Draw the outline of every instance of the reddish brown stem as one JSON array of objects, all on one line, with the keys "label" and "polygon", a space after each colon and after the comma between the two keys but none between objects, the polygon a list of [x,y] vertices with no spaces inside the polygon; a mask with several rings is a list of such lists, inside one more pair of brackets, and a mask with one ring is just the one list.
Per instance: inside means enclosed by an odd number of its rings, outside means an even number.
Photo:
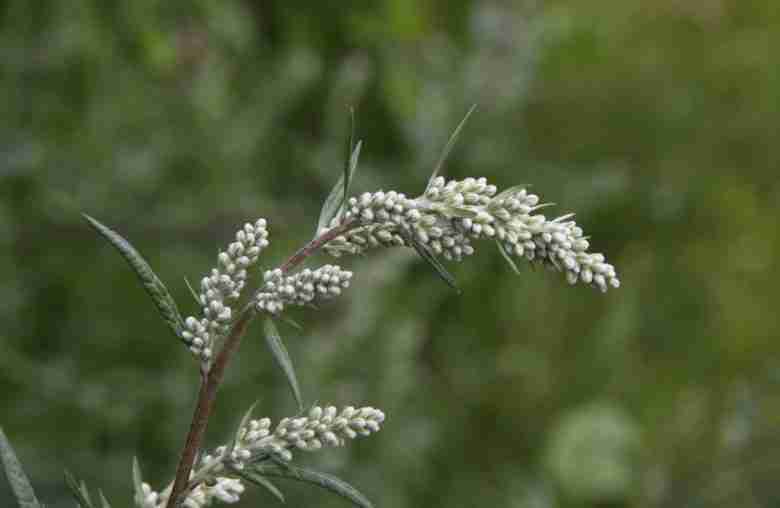
[{"label": "reddish brown stem", "polygon": [[[216,399],[218,389],[223,380],[226,369],[233,355],[238,349],[242,338],[255,313],[252,309],[243,313],[233,327],[223,346],[219,351],[211,368],[202,374],[197,403],[184,447],[181,454],[173,487],[166,506],[170,508],[177,507],[188,488],[188,482],[197,453],[201,446]],[[279,267],[283,273],[290,271],[328,242],[359,225],[356,221],[349,220],[315,238],[299,250]]]}]

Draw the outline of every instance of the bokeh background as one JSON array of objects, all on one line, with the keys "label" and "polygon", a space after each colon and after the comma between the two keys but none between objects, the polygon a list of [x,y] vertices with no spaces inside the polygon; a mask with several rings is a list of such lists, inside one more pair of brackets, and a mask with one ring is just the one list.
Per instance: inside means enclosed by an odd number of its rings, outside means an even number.
[{"label": "bokeh background", "polygon": [[[116,228],[147,256],[186,312],[194,309],[183,279],[198,280],[241,222],[261,216],[269,218],[273,244],[261,261],[271,267],[311,237],[322,201],[341,171],[351,105],[356,109],[357,131],[365,143],[355,189],[420,192],[447,138],[472,103],[479,104],[446,168],[451,177],[484,176],[501,187],[526,183],[561,212],[576,211],[594,246],[618,267],[624,287],[605,295],[584,287],[569,288],[561,275],[526,267],[516,277],[489,243],[463,265],[450,265],[464,292],[456,296],[410,251],[387,251],[344,261],[357,275],[348,294],[317,312],[295,312],[304,329],[282,328],[308,401],[378,405],[390,416],[382,433],[347,448],[297,457],[348,480],[381,506],[629,507],[780,506],[780,323],[779,312],[780,10],[775,0],[414,1],[196,0],[109,2],[98,0],[5,0],[0,5],[0,417],[43,500],[51,507],[72,506],[61,477],[64,467],[105,491],[116,507],[131,506],[130,458],[137,454],[147,477],[158,486],[170,480],[191,413],[198,375],[189,355],[172,338],[123,260],[79,218],[83,210]],[[254,326],[226,381],[207,438],[211,446],[224,440],[249,404],[259,399],[259,412],[277,419],[296,409]],[[345,506],[344,501],[314,487],[280,482],[291,506]],[[240,507],[277,503],[263,491],[251,491]],[[12,504],[5,481],[1,481],[0,505]]]}]

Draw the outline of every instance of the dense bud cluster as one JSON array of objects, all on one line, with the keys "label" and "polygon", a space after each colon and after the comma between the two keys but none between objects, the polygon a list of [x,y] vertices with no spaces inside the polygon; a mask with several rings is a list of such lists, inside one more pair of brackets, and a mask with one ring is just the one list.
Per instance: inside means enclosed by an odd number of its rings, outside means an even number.
[{"label": "dense bud cluster", "polygon": [[[224,503],[234,503],[238,501],[245,488],[241,480],[227,477],[217,476],[207,483],[200,483],[188,493],[181,503],[184,508],[204,508],[211,505],[215,501],[220,501]],[[136,505],[140,508],[164,508],[167,504],[172,486],[168,486],[162,493],[154,492],[147,483],[142,483],[142,492],[136,495]]]},{"label": "dense bud cluster", "polygon": [[[304,416],[283,419],[273,428],[270,418],[250,419],[239,428],[232,446],[220,446],[211,454],[202,454],[197,470],[190,472],[190,479],[198,483],[184,498],[181,505],[187,508],[204,508],[216,501],[227,503],[236,503],[245,489],[242,481],[233,472],[237,470],[242,470],[250,464],[267,460],[272,457],[288,461],[292,459],[292,449],[312,451],[325,447],[343,446],[348,440],[378,432],[386,416],[381,410],[370,407],[355,408],[348,406],[339,411],[333,406],[323,407],[315,406]],[[141,483],[141,489],[135,493],[135,505],[139,508],[165,508],[172,489],[172,483],[160,492],[156,492],[146,483]]]},{"label": "dense bud cluster", "polygon": [[227,303],[238,298],[246,283],[247,269],[256,263],[261,252],[269,244],[266,220],[261,218],[253,224],[248,223],[236,233],[236,240],[230,244],[226,251],[218,253],[218,267],[213,269],[210,274],[202,278],[198,298],[202,308],[202,318],[188,317],[185,321],[186,329],[182,332],[182,336],[192,352],[206,362],[211,357],[214,341],[227,332],[233,316],[232,308]]},{"label": "dense bud cluster", "polygon": [[620,282],[613,266],[606,263],[603,254],[587,252],[589,244],[580,227],[567,215],[554,219],[547,219],[544,215],[533,213],[548,205],[541,204],[538,196],[528,192],[522,187],[511,188],[498,194],[495,186],[487,183],[485,178],[469,178],[459,181],[434,178],[423,195],[413,200],[394,192],[366,193],[348,201],[349,206],[345,213],[331,222],[331,228],[350,220],[358,220],[360,225],[326,244],[325,251],[336,257],[345,254],[360,254],[370,248],[384,246],[409,246],[412,239],[428,248],[433,254],[458,261],[474,252],[471,240],[492,239],[498,241],[506,253],[565,272],[569,283],[584,282],[605,291],[610,287],[619,287]]},{"label": "dense bud cluster", "polygon": [[[227,459],[233,468],[242,469],[246,463],[256,457],[272,454],[286,461],[292,460],[292,449],[312,451],[325,447],[343,446],[347,440],[362,436],[366,436],[379,431],[385,416],[381,410],[370,407],[355,408],[350,406],[346,407],[339,412],[335,406],[321,407],[315,406],[304,416],[293,418],[283,418],[273,430],[270,419],[264,418],[250,421],[239,431],[237,441],[230,455]],[[218,455],[225,453],[225,448],[221,447],[214,451]],[[206,456],[203,461],[208,461],[212,457]]]},{"label": "dense bud cluster", "polygon": [[285,277],[280,269],[267,271],[264,275],[264,285],[256,295],[255,300],[255,305],[258,311],[265,312],[276,315],[283,311],[285,305],[294,305],[301,306],[314,303],[319,300],[331,298],[340,295],[342,290],[349,287],[353,273],[342,269],[336,265],[325,265],[314,270],[304,269],[299,272]]}]

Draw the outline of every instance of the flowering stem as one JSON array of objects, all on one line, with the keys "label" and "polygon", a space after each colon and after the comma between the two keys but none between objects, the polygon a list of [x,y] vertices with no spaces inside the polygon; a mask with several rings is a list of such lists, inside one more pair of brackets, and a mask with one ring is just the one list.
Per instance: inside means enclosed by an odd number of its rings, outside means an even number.
[{"label": "flowering stem", "polygon": [[[223,380],[226,369],[233,355],[238,349],[242,338],[256,312],[251,306],[248,311],[242,313],[232,328],[210,369],[201,371],[201,380],[197,403],[189,430],[179,462],[175,479],[166,508],[176,508],[188,489],[189,479],[197,453],[201,446],[216,399],[218,389]],[[316,237],[295,253],[280,266],[283,273],[289,272],[331,240],[359,226],[359,221],[348,220]]]}]

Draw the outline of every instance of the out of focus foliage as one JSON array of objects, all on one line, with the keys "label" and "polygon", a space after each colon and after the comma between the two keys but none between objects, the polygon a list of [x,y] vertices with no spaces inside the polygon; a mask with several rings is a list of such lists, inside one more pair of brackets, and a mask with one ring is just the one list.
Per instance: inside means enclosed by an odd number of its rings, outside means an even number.
[{"label": "out of focus foliage", "polygon": [[[185,310],[193,307],[183,277],[198,280],[240,222],[267,216],[273,241],[263,263],[273,265],[311,236],[321,202],[342,168],[349,106],[355,106],[359,135],[366,141],[355,188],[420,192],[448,135],[472,103],[479,104],[446,170],[452,176],[485,176],[500,186],[526,182],[563,212],[575,210],[593,242],[619,268],[624,287],[607,295],[567,286],[561,277],[530,269],[517,278],[491,245],[461,266],[451,266],[465,293],[455,296],[411,252],[397,251],[346,261],[357,274],[353,288],[339,302],[297,316],[305,330],[283,329],[308,401],[376,404],[390,415],[384,432],[347,450],[311,455],[309,460],[357,485],[381,506],[573,506],[776,506],[780,468],[780,319],[777,308],[780,297],[780,177],[780,13],[774,0],[471,2],[394,0],[348,1],[206,1],[4,0],[0,5],[0,420],[43,499],[53,507],[71,506],[60,472],[66,467],[104,491],[116,506],[130,506],[130,458],[135,454],[158,485],[170,479],[190,416],[198,373],[189,355],[170,336],[124,262],[79,219],[82,210],[113,226],[144,252]],[[223,389],[208,442],[222,441],[254,399],[261,413],[278,418],[296,410],[262,343],[260,328],[251,333]],[[341,506],[342,501],[292,484],[283,486],[292,505]],[[243,507],[276,502],[260,491],[243,500]],[[0,481],[0,505],[9,504],[7,485]]]}]

